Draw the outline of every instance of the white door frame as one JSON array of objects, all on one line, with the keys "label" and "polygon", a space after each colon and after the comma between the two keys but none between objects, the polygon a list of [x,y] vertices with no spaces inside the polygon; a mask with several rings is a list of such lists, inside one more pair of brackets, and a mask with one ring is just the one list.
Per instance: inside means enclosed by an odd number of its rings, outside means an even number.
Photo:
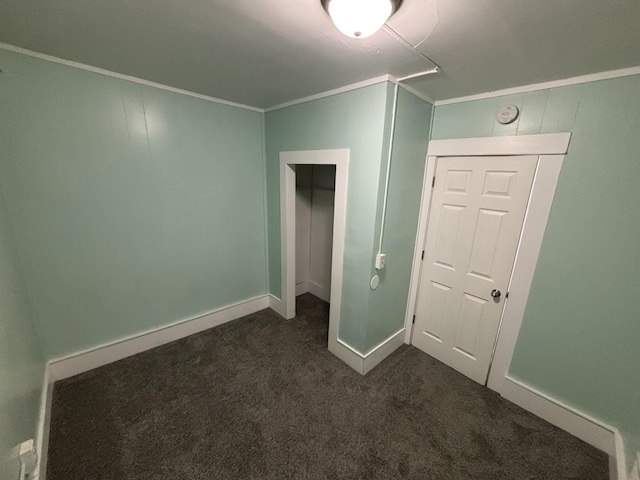
[{"label": "white door frame", "polygon": [[279,313],[287,319],[295,317],[295,197],[296,183],[295,164],[336,165],[335,194],[332,251],[331,284],[331,303],[329,323],[329,347],[337,344],[340,318],[343,271],[344,243],[346,226],[347,184],[348,179],[349,149],[335,149],[331,150],[317,150],[280,152],[280,202],[281,224],[281,308]]},{"label": "white door frame", "polygon": [[538,163],[530,195],[519,245],[508,289],[509,296],[505,303],[488,380],[488,387],[493,390],[502,393],[520,329],[539,253],[562,165],[570,140],[571,133],[548,134],[444,140],[434,140],[429,142],[419,221],[419,228],[416,242],[405,323],[405,343],[410,343],[419,282],[421,257],[425,241],[432,194],[432,180],[434,176],[438,157],[457,156],[499,156],[538,155]]}]

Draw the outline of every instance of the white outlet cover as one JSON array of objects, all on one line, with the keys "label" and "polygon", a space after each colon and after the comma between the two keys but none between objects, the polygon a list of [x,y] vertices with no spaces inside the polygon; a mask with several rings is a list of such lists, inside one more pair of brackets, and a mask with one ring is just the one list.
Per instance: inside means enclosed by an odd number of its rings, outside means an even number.
[{"label": "white outlet cover", "polygon": [[378,275],[374,275],[371,280],[370,285],[372,290],[374,290],[378,288],[379,284],[379,277]]}]

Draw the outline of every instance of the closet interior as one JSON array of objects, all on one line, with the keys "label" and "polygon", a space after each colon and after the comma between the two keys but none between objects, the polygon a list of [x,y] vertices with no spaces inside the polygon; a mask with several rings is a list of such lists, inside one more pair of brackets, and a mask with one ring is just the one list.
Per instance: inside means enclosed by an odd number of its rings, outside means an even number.
[{"label": "closet interior", "polygon": [[296,296],[308,292],[330,303],[332,246],[336,167],[332,165],[296,165]]}]

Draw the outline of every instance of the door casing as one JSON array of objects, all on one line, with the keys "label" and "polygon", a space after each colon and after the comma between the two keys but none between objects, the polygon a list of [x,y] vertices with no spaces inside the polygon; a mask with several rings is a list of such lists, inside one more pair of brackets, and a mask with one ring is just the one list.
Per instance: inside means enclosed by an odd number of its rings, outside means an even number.
[{"label": "door casing", "polygon": [[280,193],[281,235],[281,296],[279,313],[287,319],[295,317],[295,178],[295,164],[312,164],[335,165],[336,169],[334,211],[330,299],[331,303],[329,323],[329,335],[328,342],[329,350],[335,353],[341,349],[338,338],[340,320],[343,274],[344,243],[345,239],[348,172],[350,149],[332,149],[328,150],[286,151],[280,152]]},{"label": "door casing", "polygon": [[410,344],[420,273],[420,264],[428,226],[432,189],[432,183],[438,158],[453,156],[499,156],[538,155],[538,163],[526,212],[520,241],[508,290],[509,296],[505,303],[487,385],[490,389],[501,393],[509,368],[520,329],[536,265],[562,165],[571,137],[570,133],[547,134],[478,138],[442,140],[433,140],[429,142],[418,228],[405,322],[405,343]]}]

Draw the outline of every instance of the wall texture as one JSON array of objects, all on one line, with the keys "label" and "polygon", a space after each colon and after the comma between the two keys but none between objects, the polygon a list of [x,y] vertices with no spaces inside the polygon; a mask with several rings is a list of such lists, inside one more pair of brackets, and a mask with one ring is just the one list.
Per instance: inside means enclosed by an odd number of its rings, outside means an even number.
[{"label": "wall texture", "polygon": [[387,219],[388,230],[385,248],[389,256],[389,266],[377,291],[372,291],[368,284],[375,273],[374,262],[380,229],[393,99],[393,86],[386,82],[345,93],[273,111],[266,114],[267,178],[269,232],[269,285],[271,293],[280,297],[280,223],[279,200],[279,151],[349,148],[351,152],[349,170],[342,307],[339,337],[343,341],[364,354],[402,327],[407,300],[410,269],[416,230],[431,111],[431,105],[400,89],[397,127],[397,141],[391,166],[391,184]]},{"label": "wall texture", "polygon": [[214,103],[79,70],[0,50],[0,63],[5,73],[0,77],[0,120],[1,182],[6,194],[8,210],[48,359],[119,339],[267,292],[261,113]]},{"label": "wall texture", "polygon": [[[638,303],[640,296],[640,187],[640,108],[640,75],[511,96],[435,107],[433,139],[571,131],[572,138],[561,174],[512,364],[510,374],[558,399],[618,427],[627,436],[629,448],[628,459],[635,458],[633,438],[640,438],[640,361],[637,356],[640,334]],[[509,126],[499,126],[494,115],[500,107],[514,103],[521,108],[521,119]]]},{"label": "wall texture", "polygon": [[17,479],[20,466],[15,447],[25,440],[36,437],[44,370],[44,361],[37,328],[30,305],[28,292],[21,268],[20,261],[10,230],[4,195],[0,187],[0,479]]}]

